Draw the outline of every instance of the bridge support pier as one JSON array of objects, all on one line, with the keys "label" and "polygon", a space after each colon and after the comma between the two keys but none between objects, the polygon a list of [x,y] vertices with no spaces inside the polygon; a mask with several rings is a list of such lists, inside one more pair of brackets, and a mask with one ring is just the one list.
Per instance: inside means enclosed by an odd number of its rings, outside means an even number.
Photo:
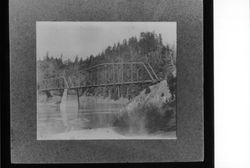
[{"label": "bridge support pier", "polygon": [[102,87],[102,96],[105,97],[105,87]]},{"label": "bridge support pier", "polygon": [[78,111],[80,108],[80,94],[79,89],[76,89],[77,96],[78,106]]},{"label": "bridge support pier", "polygon": [[129,96],[129,86],[127,86],[126,89],[126,98],[130,97]]},{"label": "bridge support pier", "polygon": [[112,91],[111,93],[112,89],[112,88],[108,88],[108,96],[110,99],[111,96]]},{"label": "bridge support pier", "polygon": [[117,86],[118,92],[117,91],[118,96],[118,100],[120,97],[120,86],[119,85]]}]

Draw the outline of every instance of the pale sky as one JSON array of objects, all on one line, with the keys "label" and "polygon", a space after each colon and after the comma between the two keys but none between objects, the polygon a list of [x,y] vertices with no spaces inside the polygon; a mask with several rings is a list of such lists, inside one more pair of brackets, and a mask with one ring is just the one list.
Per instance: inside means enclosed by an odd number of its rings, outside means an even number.
[{"label": "pale sky", "polygon": [[64,61],[69,58],[74,60],[75,56],[81,57],[84,59],[91,55],[95,55],[106,49],[109,45],[113,46],[114,43],[121,42],[125,39],[135,36],[138,38],[141,32],[151,32],[153,31],[158,34],[161,33],[164,44],[175,45],[176,47],[176,35],[177,37],[176,28],[176,22],[56,22],[52,21],[48,22],[36,22],[37,48],[37,59],[41,59],[46,55],[47,50],[50,56],[59,57],[62,53]]}]

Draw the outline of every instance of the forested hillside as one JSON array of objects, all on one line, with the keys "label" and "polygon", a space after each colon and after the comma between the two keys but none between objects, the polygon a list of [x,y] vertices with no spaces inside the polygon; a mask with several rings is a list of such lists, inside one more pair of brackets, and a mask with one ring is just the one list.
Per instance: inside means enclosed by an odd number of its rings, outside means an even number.
[{"label": "forested hillside", "polygon": [[108,46],[105,50],[101,52],[97,55],[91,55],[83,60],[81,56],[76,56],[74,60],[67,59],[63,61],[63,55],[59,58],[54,57],[47,52],[43,60],[37,60],[37,69],[38,81],[50,77],[52,77],[56,74],[60,73],[65,70],[68,71],[74,71],[83,70],[92,66],[103,63],[122,62],[132,62],[137,61],[149,63],[152,67],[160,79],[167,79],[170,89],[170,90],[175,98],[176,78],[176,52],[174,47],[163,43],[163,38],[162,40],[161,34],[157,34],[154,32],[141,32],[139,38],[135,37],[130,37],[129,39],[125,39],[120,43],[116,43],[112,46]]}]

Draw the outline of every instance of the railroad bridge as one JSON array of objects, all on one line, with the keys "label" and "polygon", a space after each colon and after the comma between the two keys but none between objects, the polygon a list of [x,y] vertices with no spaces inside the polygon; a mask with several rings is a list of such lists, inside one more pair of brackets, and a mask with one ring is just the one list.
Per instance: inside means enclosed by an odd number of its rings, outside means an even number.
[{"label": "railroad bridge", "polygon": [[[103,95],[106,93],[110,96],[111,88],[117,88],[117,96],[121,97],[122,95],[120,91],[120,87],[133,85],[144,84],[148,84],[148,85],[156,83],[160,81],[160,80],[149,63],[139,62],[125,62],[121,63],[107,63],[99,64],[83,70],[75,72],[68,72],[64,71],[63,73],[59,74],[52,78],[49,78],[38,81],[38,91],[45,92],[49,97],[50,91],[57,90],[65,91],[66,90],[72,89],[76,90],[77,95],[78,99],[78,105],[79,103],[79,98],[82,94],[87,93],[90,89],[97,88],[101,88]],[[126,96],[128,97],[128,87],[127,88],[127,92]]]}]

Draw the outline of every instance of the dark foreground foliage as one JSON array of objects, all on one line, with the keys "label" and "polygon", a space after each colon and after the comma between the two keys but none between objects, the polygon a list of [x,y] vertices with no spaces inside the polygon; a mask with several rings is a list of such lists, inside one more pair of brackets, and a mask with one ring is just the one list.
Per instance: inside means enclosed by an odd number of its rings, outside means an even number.
[{"label": "dark foreground foliage", "polygon": [[152,104],[147,104],[139,108],[138,108],[131,112],[124,112],[114,120],[113,125],[116,131],[124,134],[129,133],[145,133],[145,132],[150,134],[153,133],[162,132],[175,131],[176,129],[176,113],[175,102],[170,103],[172,104],[165,104],[160,108]]}]

